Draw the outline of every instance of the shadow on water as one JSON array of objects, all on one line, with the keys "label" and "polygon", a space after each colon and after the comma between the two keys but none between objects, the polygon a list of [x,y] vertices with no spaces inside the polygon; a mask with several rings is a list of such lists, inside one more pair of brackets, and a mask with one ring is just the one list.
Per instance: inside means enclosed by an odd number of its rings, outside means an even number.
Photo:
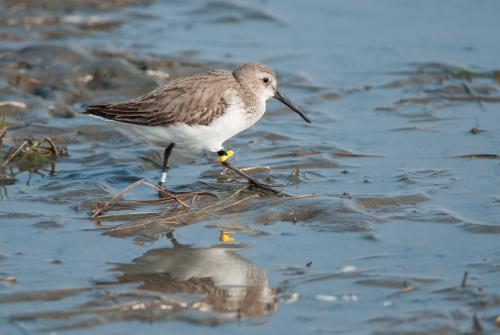
[{"label": "shadow on water", "polygon": [[132,263],[118,266],[114,270],[124,273],[117,278],[120,283],[141,282],[140,289],[171,293],[185,293],[199,295],[206,295],[205,303],[215,311],[227,313],[236,313],[251,316],[259,316],[275,310],[277,306],[276,290],[269,287],[266,273],[255,264],[239,255],[238,248],[222,244],[204,248],[196,248],[180,244],[174,239],[172,234],[168,234],[169,239],[173,242],[173,248],[152,249],[141,257],[134,259]]},{"label": "shadow on water", "polygon": [[88,287],[31,292],[0,297],[0,304],[13,303],[26,303],[39,300],[49,302],[56,302],[75,295],[82,295],[83,302],[69,308],[48,310],[41,312],[11,314],[8,319],[13,323],[38,320],[37,330],[51,331],[88,328],[113,322],[130,320],[143,321],[177,320],[194,324],[214,326],[238,321],[248,317],[259,317],[275,311],[278,306],[278,289],[270,287],[266,273],[253,262],[239,255],[238,251],[244,247],[236,242],[227,243],[223,242],[209,247],[193,247],[179,243],[171,232],[165,235],[171,241],[172,247],[151,249],[143,255],[134,259],[129,263],[117,265],[109,270],[117,274],[114,281],[99,281]]}]

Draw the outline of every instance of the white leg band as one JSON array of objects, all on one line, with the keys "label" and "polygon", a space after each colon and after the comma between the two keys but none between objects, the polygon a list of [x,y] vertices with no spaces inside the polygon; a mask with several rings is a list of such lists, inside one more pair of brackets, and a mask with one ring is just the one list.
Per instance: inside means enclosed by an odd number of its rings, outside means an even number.
[{"label": "white leg band", "polygon": [[167,176],[167,172],[162,172],[161,176],[160,181],[162,184],[165,184]]}]

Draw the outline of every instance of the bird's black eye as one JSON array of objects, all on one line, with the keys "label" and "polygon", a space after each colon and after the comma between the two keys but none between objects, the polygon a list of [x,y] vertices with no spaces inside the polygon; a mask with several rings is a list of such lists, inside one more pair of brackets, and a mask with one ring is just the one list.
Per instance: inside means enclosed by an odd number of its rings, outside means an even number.
[{"label": "bird's black eye", "polygon": [[268,84],[270,80],[269,79],[268,77],[265,77],[262,79],[265,84]]}]

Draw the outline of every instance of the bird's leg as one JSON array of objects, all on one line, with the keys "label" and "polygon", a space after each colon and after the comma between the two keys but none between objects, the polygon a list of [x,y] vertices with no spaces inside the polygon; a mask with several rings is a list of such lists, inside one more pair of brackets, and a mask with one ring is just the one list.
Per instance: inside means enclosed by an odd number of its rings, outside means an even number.
[{"label": "bird's leg", "polygon": [[195,191],[181,192],[175,192],[165,187],[167,175],[168,169],[169,171],[168,162],[169,158],[176,143],[171,143],[165,148],[162,166],[162,171],[160,179],[161,180],[157,183],[161,190],[159,190],[159,198],[173,198],[175,199],[182,198],[186,199],[198,196],[203,196],[208,195],[217,197],[216,195],[210,192],[204,191],[199,192]]},{"label": "bird's leg", "polygon": [[165,183],[167,180],[167,173],[169,168],[168,165],[168,159],[169,159],[173,149],[174,149],[175,143],[170,143],[165,149],[163,156],[163,163],[161,169],[161,175],[160,180],[158,183],[159,189],[158,194],[160,198],[168,198],[176,200],[187,199],[203,195],[208,195],[217,197],[218,196],[210,192],[203,192],[205,191],[199,192],[195,191],[181,192],[176,192],[172,191],[165,187]]},{"label": "bird's leg", "polygon": [[251,187],[261,188],[262,189],[276,194],[283,195],[283,192],[279,191],[268,185],[261,183],[252,177],[237,168],[233,166],[226,160],[234,154],[232,150],[224,151],[226,150],[221,150],[217,152],[219,158],[219,162],[227,168],[245,179],[249,182]]},{"label": "bird's leg", "polygon": [[174,247],[179,247],[183,245],[179,243],[174,236],[173,232],[175,231],[173,230],[169,232],[165,235],[168,239],[169,239],[173,246]]},{"label": "bird's leg", "polygon": [[[175,145],[175,143],[170,143],[165,149],[163,159],[162,167],[162,171],[160,179],[158,186],[165,189],[164,185],[166,181],[168,168],[168,161],[173,149]],[[160,197],[164,196],[162,192],[160,191],[159,193]]]}]

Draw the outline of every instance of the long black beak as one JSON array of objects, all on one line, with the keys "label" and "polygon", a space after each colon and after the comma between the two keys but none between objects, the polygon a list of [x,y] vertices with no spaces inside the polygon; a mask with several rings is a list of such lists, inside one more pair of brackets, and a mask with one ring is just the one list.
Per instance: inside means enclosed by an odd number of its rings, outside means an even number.
[{"label": "long black beak", "polygon": [[287,97],[279,92],[277,89],[274,95],[274,98],[278,100],[287,106],[301,116],[307,123],[311,123],[311,121],[301,109]]}]

